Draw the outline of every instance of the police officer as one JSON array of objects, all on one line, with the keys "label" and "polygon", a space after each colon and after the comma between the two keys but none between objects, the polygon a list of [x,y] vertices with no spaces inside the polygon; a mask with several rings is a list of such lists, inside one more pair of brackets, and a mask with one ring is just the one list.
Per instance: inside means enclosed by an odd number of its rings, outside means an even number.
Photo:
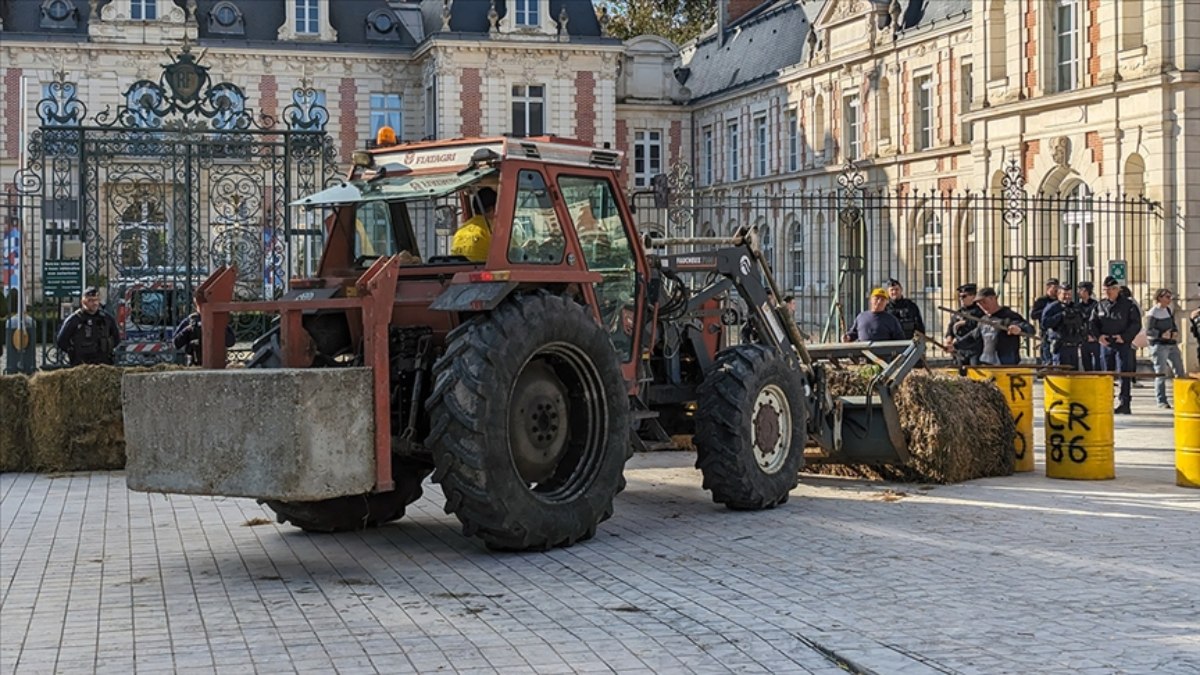
[{"label": "police officer", "polygon": [[[1135,371],[1134,352],[1131,343],[1141,329],[1141,319],[1139,310],[1129,298],[1122,296],[1120,284],[1111,276],[1105,278],[1103,284],[1106,297],[1097,304],[1091,320],[1091,331],[1096,335],[1101,347],[1101,357],[1105,370],[1114,372],[1131,373]],[[1121,377],[1120,382],[1119,404],[1114,410],[1114,414],[1131,414],[1131,378]]]},{"label": "police officer", "polygon": [[[953,352],[955,363],[960,366],[979,365],[979,360],[983,352],[983,342],[973,322],[966,321],[956,315],[952,317],[945,336],[948,345]],[[977,284],[969,283],[958,287],[957,291],[960,302],[960,313],[977,317],[983,316],[985,312],[976,304]]]},{"label": "police officer", "polygon": [[[187,365],[201,366],[202,349],[201,334],[201,317],[198,300],[195,304],[195,311],[187,317],[176,327],[173,339],[174,347],[185,355]],[[231,325],[227,323],[225,330],[225,347],[230,349],[235,343],[235,334]]]},{"label": "police officer", "polygon": [[81,307],[70,315],[58,332],[55,343],[59,350],[67,354],[70,365],[93,364],[113,364],[115,349],[120,340],[119,331],[115,320],[101,309],[98,291],[95,287],[89,287],[84,291],[81,301]]},{"label": "police officer", "polygon": [[1037,363],[1042,364],[1050,362],[1049,342],[1046,338],[1046,329],[1042,322],[1042,315],[1046,307],[1051,303],[1057,301],[1059,282],[1058,278],[1050,278],[1045,282],[1044,293],[1033,302],[1030,313],[1030,321],[1039,327],[1039,333],[1043,338],[1038,350]]},{"label": "police officer", "polygon": [[1045,330],[1053,366],[1068,366],[1075,370],[1079,370],[1080,360],[1080,351],[1085,341],[1087,318],[1078,304],[1073,302],[1071,285],[1065,283],[1059,285],[1057,300],[1047,305],[1042,316],[1042,326]]},{"label": "police officer", "polygon": [[1076,305],[1079,307],[1085,323],[1084,338],[1080,351],[1081,359],[1081,370],[1091,372],[1102,371],[1104,367],[1100,358],[1100,345],[1098,341],[1098,336],[1091,332],[1091,319],[1097,305],[1098,304],[1094,297],[1094,284],[1090,281],[1083,281],[1078,284]]},{"label": "police officer", "polygon": [[896,317],[900,324],[904,335],[904,339],[912,339],[916,331],[924,334],[926,330],[920,310],[916,303],[904,296],[902,284],[894,278],[890,278],[884,284],[889,297],[889,301],[886,311]]}]

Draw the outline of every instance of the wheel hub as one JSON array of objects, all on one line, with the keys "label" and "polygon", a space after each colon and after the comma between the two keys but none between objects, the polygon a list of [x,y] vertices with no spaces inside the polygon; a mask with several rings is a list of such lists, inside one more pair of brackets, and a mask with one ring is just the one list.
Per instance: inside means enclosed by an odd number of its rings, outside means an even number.
[{"label": "wheel hub", "polygon": [[790,408],[786,397],[781,389],[775,385],[767,385],[759,393],[755,400],[751,420],[752,446],[757,464],[766,473],[774,473],[780,469],[786,461],[791,443],[791,425]]},{"label": "wheel hub", "polygon": [[515,388],[510,408],[509,427],[513,460],[522,479],[531,484],[544,481],[552,477],[567,444],[568,418],[567,391],[553,370],[542,364],[534,363],[529,365],[521,375]]}]

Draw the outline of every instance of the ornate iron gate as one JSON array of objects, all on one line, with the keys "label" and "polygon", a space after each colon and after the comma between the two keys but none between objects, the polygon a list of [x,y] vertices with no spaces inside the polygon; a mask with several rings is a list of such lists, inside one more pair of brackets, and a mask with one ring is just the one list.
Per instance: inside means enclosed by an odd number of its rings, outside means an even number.
[{"label": "ornate iron gate", "polygon": [[[325,131],[328,115],[316,90],[297,88],[281,120],[249,109],[243,89],[229,82],[212,83],[206,69],[185,45],[175,61],[165,65],[160,81],[140,80],[127,87],[122,100],[89,118],[74,84],[60,71],[36,108],[42,126],[28,137],[26,163],[16,182],[17,217],[22,225],[26,262],[27,309],[36,320],[42,363],[61,363],[52,338],[68,302],[75,301],[83,287],[96,286],[123,331],[121,362],[165,361],[174,355],[168,344],[174,325],[190,312],[192,291],[217,265],[232,264],[239,270],[238,296],[244,299],[278,297],[285,289],[290,276],[314,271],[324,241],[320,222],[289,204],[301,195],[321,189],[336,175],[336,151]],[[261,317],[241,316],[234,321],[240,339],[249,339],[264,328]]]}]

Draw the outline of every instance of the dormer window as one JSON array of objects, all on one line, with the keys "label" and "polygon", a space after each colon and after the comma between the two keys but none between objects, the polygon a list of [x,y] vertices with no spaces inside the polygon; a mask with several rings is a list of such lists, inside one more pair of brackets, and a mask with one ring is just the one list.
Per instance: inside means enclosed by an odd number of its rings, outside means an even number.
[{"label": "dormer window", "polygon": [[296,34],[313,35],[319,34],[320,30],[319,16],[319,0],[295,0],[295,16]]},{"label": "dormer window", "polygon": [[329,10],[330,0],[286,0],[288,10],[285,23],[278,28],[278,39],[282,41],[295,40],[333,42],[337,42],[337,32],[330,23]]},{"label": "dormer window", "polygon": [[234,3],[228,0],[224,0],[215,5],[209,12],[209,32],[213,34],[234,35],[244,35],[244,18],[241,11]]},{"label": "dormer window", "polygon": [[538,5],[540,0],[515,0],[515,22],[517,26],[536,27],[539,23],[539,18]]},{"label": "dormer window", "polygon": [[157,0],[130,0],[130,19],[135,20],[152,21],[158,19],[157,4]]}]

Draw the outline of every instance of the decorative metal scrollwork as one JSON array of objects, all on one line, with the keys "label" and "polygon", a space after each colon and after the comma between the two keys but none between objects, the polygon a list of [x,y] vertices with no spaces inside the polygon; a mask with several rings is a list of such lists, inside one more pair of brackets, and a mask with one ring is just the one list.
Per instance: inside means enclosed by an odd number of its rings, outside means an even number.
[{"label": "decorative metal scrollwork", "polygon": [[302,130],[323,130],[329,120],[329,114],[324,104],[324,93],[310,87],[303,87],[293,90],[293,103],[285,108],[285,123],[289,129]]},{"label": "decorative metal scrollwork", "polygon": [[677,232],[687,232],[693,220],[693,194],[694,180],[691,169],[691,165],[683,162],[675,162],[667,176],[669,195],[668,219]]},{"label": "decorative metal scrollwork", "polygon": [[77,98],[78,92],[76,83],[66,81],[66,72],[58,69],[55,73],[55,80],[46,85],[47,96],[39,101],[36,107],[36,111],[41,122],[42,126],[77,126],[82,123],[87,111],[85,104]]},{"label": "decorative metal scrollwork", "polygon": [[1005,206],[1003,217],[1005,223],[1011,229],[1019,229],[1025,219],[1025,202],[1026,198],[1025,183],[1021,168],[1016,157],[1011,157],[1001,180],[1001,188]]}]

